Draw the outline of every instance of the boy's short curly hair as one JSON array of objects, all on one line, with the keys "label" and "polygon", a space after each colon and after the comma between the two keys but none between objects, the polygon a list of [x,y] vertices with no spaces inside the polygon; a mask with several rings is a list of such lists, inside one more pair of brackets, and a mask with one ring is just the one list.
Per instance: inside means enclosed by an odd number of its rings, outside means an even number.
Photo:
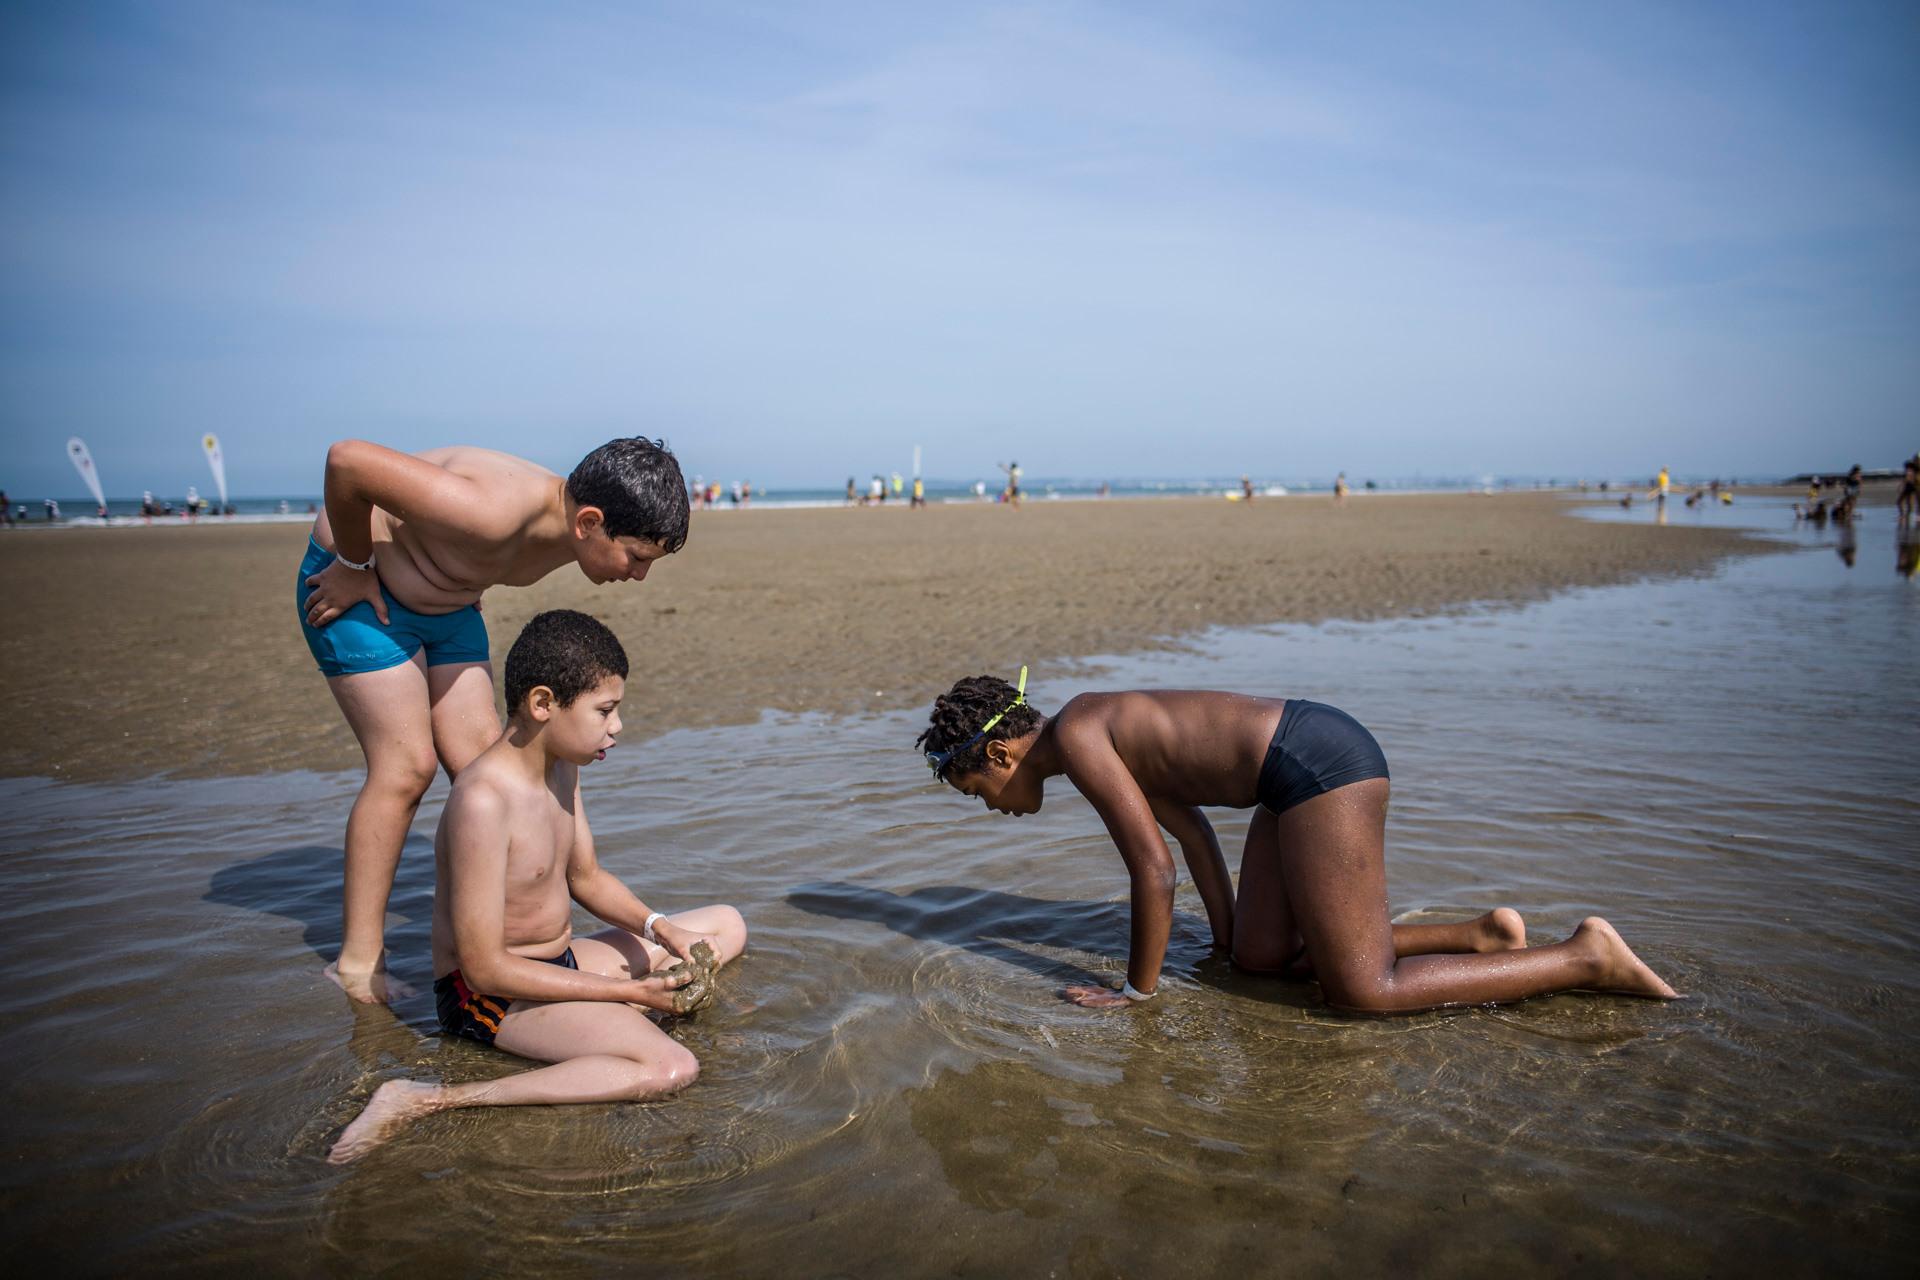
[{"label": "boy's short curly hair", "polygon": [[689,503],[685,480],[675,457],[660,440],[634,437],[614,439],[591,452],[576,466],[566,481],[567,492],[578,505],[599,507],[605,518],[604,530],[610,538],[633,536],[661,544],[670,554],[683,548],[689,532]]},{"label": "boy's short curly hair", "polygon": [[[984,765],[987,745],[993,741],[1014,740],[1025,736],[1040,725],[1045,717],[1028,702],[1012,705],[1021,695],[1014,685],[999,677],[982,675],[958,680],[947,693],[936,698],[927,730],[920,734],[915,745],[928,754],[955,751],[938,773],[943,780],[976,771]],[[990,719],[1005,712],[979,742],[969,742]]]},{"label": "boy's short curly hair", "polygon": [[629,669],[626,651],[608,627],[590,615],[570,610],[551,610],[537,615],[527,623],[510,648],[505,665],[505,695],[509,715],[518,711],[533,688],[544,686],[551,689],[559,705],[566,707],[610,676],[626,677]]}]

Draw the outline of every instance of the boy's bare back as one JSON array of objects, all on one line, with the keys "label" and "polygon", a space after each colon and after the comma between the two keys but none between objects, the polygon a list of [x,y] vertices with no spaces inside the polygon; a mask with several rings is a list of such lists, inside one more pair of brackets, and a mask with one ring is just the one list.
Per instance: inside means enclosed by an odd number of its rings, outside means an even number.
[{"label": "boy's bare back", "polygon": [[577,766],[558,765],[544,786],[515,773],[497,742],[457,778],[435,837],[436,877],[442,891],[435,895],[433,930],[434,970],[438,976],[461,966],[452,922],[456,911],[497,902],[504,948],[512,954],[545,960],[564,953],[571,939],[572,906],[566,873],[578,840],[585,837],[585,819],[579,803]]},{"label": "boy's bare back", "polygon": [[[407,455],[351,441],[335,447],[350,462],[373,471],[372,483],[386,490],[408,492],[411,501],[388,500],[402,510],[375,505],[371,525],[380,581],[402,604],[425,613],[447,612],[477,602],[488,585],[528,585],[572,559],[565,546],[567,530],[561,476],[522,458],[476,446],[450,446]],[[321,513],[315,535],[323,546],[334,545],[327,514]]]}]

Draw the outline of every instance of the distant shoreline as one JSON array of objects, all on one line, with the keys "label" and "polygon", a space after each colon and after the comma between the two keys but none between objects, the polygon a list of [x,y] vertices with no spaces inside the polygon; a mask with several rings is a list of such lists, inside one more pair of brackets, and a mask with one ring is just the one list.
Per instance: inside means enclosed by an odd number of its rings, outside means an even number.
[{"label": "distant shoreline", "polygon": [[[923,707],[956,677],[1033,665],[1072,669],[1099,655],[1172,647],[1207,627],[1437,614],[1480,603],[1519,604],[1571,588],[1703,572],[1728,555],[1779,549],[1733,530],[1577,519],[1564,493],[1396,495],[1394,502],[1336,501],[1326,494],[1254,501],[1075,501],[938,505],[880,520],[861,510],[766,508],[749,520],[696,512],[687,550],[662,563],[645,583],[596,587],[568,568],[531,587],[489,590],[483,607],[497,669],[520,626],[539,609],[572,606],[606,619],[632,654],[627,739],[641,742],[667,729],[755,721],[764,711],[844,714]],[[115,528],[113,537],[0,537],[0,594],[11,603],[0,659],[16,722],[35,729],[0,741],[0,775],[90,779],[357,769],[361,757],[300,637],[294,600],[305,518],[242,523],[207,517],[189,542],[160,526]],[[1287,672],[1275,671],[1273,692],[1287,691]]]}]

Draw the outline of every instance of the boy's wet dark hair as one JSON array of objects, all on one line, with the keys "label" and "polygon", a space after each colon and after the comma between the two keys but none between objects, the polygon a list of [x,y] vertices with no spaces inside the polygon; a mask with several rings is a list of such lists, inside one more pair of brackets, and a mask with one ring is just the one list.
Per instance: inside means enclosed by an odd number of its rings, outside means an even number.
[{"label": "boy's wet dark hair", "polygon": [[508,714],[516,713],[535,686],[550,687],[559,705],[566,707],[610,676],[626,677],[629,668],[626,652],[611,630],[592,616],[572,610],[552,610],[537,615],[527,623],[509,650],[506,660],[504,684]]},{"label": "boy's wet dark hair", "polygon": [[677,461],[661,440],[634,437],[614,439],[591,452],[577,465],[566,481],[567,492],[578,505],[598,507],[603,513],[608,537],[634,536],[661,544],[670,554],[684,547],[689,527],[689,505],[685,482]]},{"label": "boy's wet dark hair", "polygon": [[[1023,699],[1019,689],[1003,679],[988,674],[958,680],[947,693],[936,698],[928,727],[915,743],[931,759],[945,755],[935,766],[936,776],[943,780],[979,770],[984,765],[986,748],[991,741],[1020,739],[1038,727],[1045,717]],[[974,741],[981,728],[998,714],[1000,718],[985,735]]]}]

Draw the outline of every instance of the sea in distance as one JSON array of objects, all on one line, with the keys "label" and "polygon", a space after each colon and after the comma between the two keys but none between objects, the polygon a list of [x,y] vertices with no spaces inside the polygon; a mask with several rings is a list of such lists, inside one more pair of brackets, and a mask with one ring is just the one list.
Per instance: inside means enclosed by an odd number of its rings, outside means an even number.
[{"label": "sea in distance", "polygon": [[[310,773],[89,784],[0,779],[8,1122],[0,1141],[0,1235],[9,1252],[70,1273],[486,1272],[764,1276],[1352,1274],[1885,1274],[1906,1269],[1920,1244],[1920,880],[1912,866],[1920,840],[1920,587],[1889,509],[1864,510],[1851,537],[1796,524],[1787,503],[1755,499],[1666,518],[1762,527],[1788,553],[1737,558],[1702,576],[1578,591],[1518,609],[1468,609],[1449,617],[1208,632],[1180,648],[1033,672],[1032,699],[1045,710],[1087,687],[1210,686],[1331,701],[1374,729],[1394,770],[1387,857],[1392,911],[1399,920],[1456,920],[1508,904],[1544,942],[1601,913],[1688,998],[1672,1004],[1581,994],[1391,1019],[1338,1016],[1306,984],[1241,976],[1210,951],[1198,896],[1183,883],[1160,998],[1113,1013],[1063,1003],[1061,985],[1123,972],[1126,875],[1094,812],[1057,780],[1040,815],[1009,820],[932,783],[911,746],[921,715],[769,715],[753,726],[671,731],[594,766],[585,783],[602,859],[656,904],[736,903],[755,932],[714,1007],[674,1031],[704,1064],[696,1086],[659,1104],[459,1111],[425,1119],[354,1166],[328,1166],[325,1151],[379,1082],[396,1077],[478,1080],[519,1068],[509,1057],[434,1035],[427,939],[437,784],[407,842],[387,931],[397,974],[421,991],[388,1008],[351,1006],[320,974],[336,945],[342,827],[358,776]],[[1248,815],[1220,810],[1212,817],[1235,866]],[[1585,507],[1596,518],[1658,520],[1639,505]]]},{"label": "sea in distance", "polygon": [[[1240,477],[1110,480],[1022,476],[1023,498],[1036,501],[1240,495]],[[1413,493],[1554,489],[1576,489],[1579,484],[1597,485],[1600,481],[1554,476],[1484,474],[1471,476],[1347,477],[1354,492]],[[251,522],[309,519],[321,501],[318,494],[233,497],[231,518],[203,509],[200,519],[222,518]],[[767,508],[820,508],[846,505],[845,487],[756,487],[747,506]],[[926,494],[930,502],[965,503],[996,500],[1006,478],[997,472],[975,480],[927,479]],[[147,519],[139,497],[108,498],[108,519],[113,525],[188,523],[186,495],[157,496],[170,511]],[[1262,496],[1332,492],[1335,477],[1276,479],[1254,476],[1255,491]],[[80,527],[100,525],[93,499],[83,496],[55,496],[63,524]],[[15,492],[8,496],[17,517],[31,524],[47,523],[44,497]],[[906,475],[896,492],[889,472],[882,476],[888,503],[905,503],[912,486]],[[736,510],[731,480],[719,481],[722,494],[712,510]],[[857,496],[867,495],[874,472],[854,477]],[[1611,482],[1612,486],[1646,487],[1647,477]],[[1754,477],[1742,483],[1773,484],[1775,479]],[[689,475],[690,485],[709,478]],[[209,504],[217,501],[211,494],[200,493]]]}]

